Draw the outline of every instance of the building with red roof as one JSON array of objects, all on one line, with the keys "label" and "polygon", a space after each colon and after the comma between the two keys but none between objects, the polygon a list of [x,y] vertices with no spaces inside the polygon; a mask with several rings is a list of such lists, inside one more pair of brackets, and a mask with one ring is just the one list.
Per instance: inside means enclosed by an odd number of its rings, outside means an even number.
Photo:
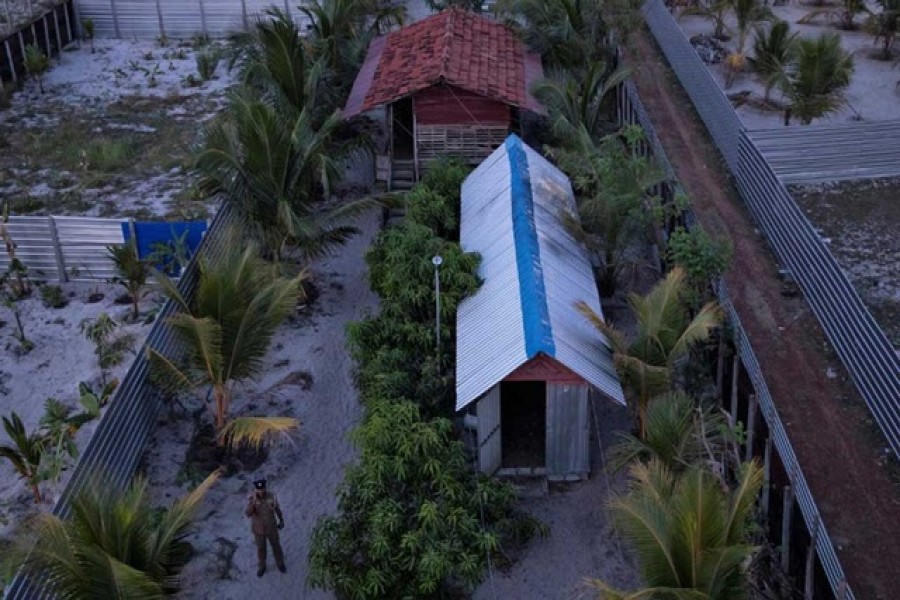
[{"label": "building with red roof", "polygon": [[474,164],[484,159],[517,128],[521,109],[542,114],[543,108],[529,92],[532,83],[543,77],[540,57],[530,52],[509,28],[492,19],[459,9],[449,9],[372,41],[343,112],[346,119],[379,107],[385,107],[391,143],[388,151],[396,171],[398,165],[410,168],[417,177],[423,165],[440,154],[462,156]]}]

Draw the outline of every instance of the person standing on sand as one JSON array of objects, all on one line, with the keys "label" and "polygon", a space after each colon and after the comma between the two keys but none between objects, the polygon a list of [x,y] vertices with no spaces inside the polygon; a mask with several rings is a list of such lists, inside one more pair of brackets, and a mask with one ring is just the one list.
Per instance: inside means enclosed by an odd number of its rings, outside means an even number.
[{"label": "person standing on sand", "polygon": [[245,515],[251,519],[251,526],[257,547],[258,565],[257,576],[260,577],[266,573],[267,542],[271,544],[274,559],[279,572],[285,573],[286,569],[278,531],[284,527],[284,520],[282,512],[275,495],[266,489],[266,479],[253,481],[255,489],[253,494],[249,497]]}]

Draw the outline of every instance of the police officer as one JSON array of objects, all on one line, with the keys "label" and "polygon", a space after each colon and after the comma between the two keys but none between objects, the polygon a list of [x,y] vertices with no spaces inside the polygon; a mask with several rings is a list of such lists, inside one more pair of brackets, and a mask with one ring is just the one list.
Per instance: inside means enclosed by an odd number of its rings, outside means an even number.
[{"label": "police officer", "polygon": [[271,545],[274,558],[277,567],[280,572],[285,573],[286,569],[278,531],[284,527],[284,521],[282,511],[274,494],[266,489],[266,479],[260,479],[253,482],[255,490],[249,498],[245,513],[251,520],[252,531],[257,547],[258,565],[257,576],[261,577],[266,571],[267,540]]}]

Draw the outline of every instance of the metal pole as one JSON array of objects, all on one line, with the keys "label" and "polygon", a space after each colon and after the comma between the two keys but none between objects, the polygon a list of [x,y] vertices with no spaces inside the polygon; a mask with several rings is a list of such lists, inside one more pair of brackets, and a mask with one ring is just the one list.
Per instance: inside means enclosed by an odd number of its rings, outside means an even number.
[{"label": "metal pole", "polygon": [[749,401],[747,422],[746,423],[746,442],[745,461],[750,461],[753,457],[753,450],[756,421],[757,403],[755,394],[750,394]]},{"label": "metal pole", "polygon": [[785,574],[789,574],[790,560],[790,549],[791,525],[794,501],[793,489],[789,486],[785,486],[783,493],[782,533],[781,550],[781,566],[782,570]]},{"label": "metal pole", "polygon": [[820,522],[818,516],[814,519],[814,526],[811,534],[810,545],[807,551],[807,556],[805,573],[804,600],[814,600],[814,569],[816,553],[816,546],[819,533],[819,528]]},{"label": "metal pole", "polygon": [[440,360],[440,287],[439,268],[442,263],[442,257],[437,255],[432,258],[432,263],[434,266],[435,280],[436,323],[435,328],[436,352],[438,363]]},{"label": "metal pole", "polygon": [[203,0],[198,0],[201,22],[202,29],[204,36],[209,36],[206,17],[204,2]]}]

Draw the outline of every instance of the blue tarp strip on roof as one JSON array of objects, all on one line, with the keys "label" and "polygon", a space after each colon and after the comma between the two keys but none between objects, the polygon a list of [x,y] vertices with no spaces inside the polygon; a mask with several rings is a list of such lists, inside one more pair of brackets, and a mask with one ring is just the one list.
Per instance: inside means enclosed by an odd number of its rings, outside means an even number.
[{"label": "blue tarp strip on roof", "polygon": [[528,358],[533,358],[541,352],[551,357],[555,357],[555,345],[552,333],[537,234],[534,218],[534,205],[527,157],[523,148],[521,139],[514,135],[510,135],[505,142],[510,165],[512,219],[523,321],[525,342],[525,351]]}]

